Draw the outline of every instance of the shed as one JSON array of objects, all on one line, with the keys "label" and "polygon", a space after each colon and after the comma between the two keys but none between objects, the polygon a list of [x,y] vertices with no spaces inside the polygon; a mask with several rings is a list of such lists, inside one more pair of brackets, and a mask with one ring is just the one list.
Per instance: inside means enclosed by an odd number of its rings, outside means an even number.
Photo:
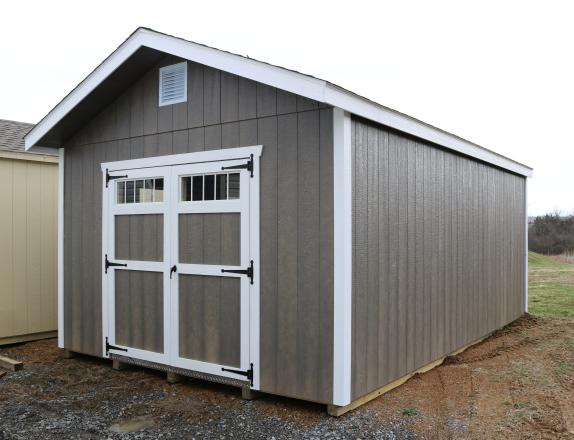
[{"label": "shed", "polygon": [[59,149],[61,163],[59,231],[59,346],[67,350],[234,385],[253,390],[327,404],[331,414],[341,414],[519,317],[527,309],[526,180],[533,170],[517,162],[317,78],[140,27],[34,127],[26,137],[26,149]]},{"label": "shed", "polygon": [[56,337],[57,323],[57,214],[58,157],[48,150],[42,153],[26,152],[24,148],[24,136],[32,128],[33,124],[4,120],[0,120],[0,204],[3,208],[0,212],[0,313],[0,345],[52,337]]}]

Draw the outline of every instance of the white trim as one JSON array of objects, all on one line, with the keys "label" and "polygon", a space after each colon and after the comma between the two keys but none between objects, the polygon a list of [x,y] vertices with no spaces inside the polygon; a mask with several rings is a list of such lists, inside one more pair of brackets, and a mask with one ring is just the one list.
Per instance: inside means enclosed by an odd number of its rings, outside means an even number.
[{"label": "white trim", "polygon": [[[109,172],[134,169],[157,167],[217,161],[238,159],[249,158],[252,153],[256,157],[262,156],[262,145],[253,146],[233,148],[227,148],[219,150],[211,150],[191,153],[187,153],[128,160],[102,163],[101,168],[104,173],[107,168]],[[128,172],[129,178],[131,177]]]},{"label": "white trim", "polygon": [[34,146],[31,148],[25,148],[25,151],[34,154],[44,155],[55,156],[57,157],[59,153],[58,152],[59,148],[46,147],[38,146]]},{"label": "white trim", "polygon": [[525,176],[531,177],[533,169],[451,134],[369,100],[326,81],[244,57],[219,50],[140,27],[68,95],[41,120],[25,137],[26,150],[31,148],[65,116],[138,49],[143,46],[209,66],[343,109],[350,113],[360,116],[486,162]]},{"label": "white trim", "polygon": [[[159,81],[158,100],[158,104],[160,107],[185,102],[187,101],[187,77],[188,73],[187,66],[187,62],[183,61],[185,62],[178,63],[163,67],[159,69]],[[162,74],[166,71],[173,70],[178,67],[183,65],[184,74],[183,91],[183,96],[178,99],[172,99],[165,101],[162,99],[163,95],[163,87]]]},{"label": "white trim", "polygon": [[524,179],[524,225],[525,230],[524,235],[524,245],[525,249],[524,251],[526,255],[524,255],[524,311],[528,314],[528,179]]},{"label": "white trim", "polygon": [[333,404],[340,406],[345,406],[351,402],[351,391],[352,297],[352,181],[351,117],[349,113],[336,107],[333,111],[334,149],[334,341]]},{"label": "white trim", "polygon": [[[102,217],[101,221],[102,229],[102,235],[101,246],[102,250],[101,254],[101,258],[104,259],[108,246],[108,227],[109,217],[110,199],[114,199],[115,195],[111,197],[107,195],[106,178],[105,169],[102,175],[102,185],[101,189],[102,193]],[[108,282],[104,267],[104,262],[100,260],[102,288],[101,286],[102,316],[102,357],[106,357],[106,349],[105,340],[106,335],[109,330],[108,319],[109,308],[108,303]]]},{"label": "white trim", "polygon": [[[103,355],[105,358],[105,337],[108,336],[110,344],[116,345],[113,317],[115,312],[113,303],[108,297],[114,284],[114,278],[116,270],[130,270],[164,272],[164,322],[172,324],[165,326],[164,353],[159,354],[127,347],[130,356],[202,372],[234,378],[239,378],[236,374],[222,371],[220,365],[180,358],[177,354],[179,349],[178,334],[179,303],[177,299],[179,274],[189,273],[212,276],[236,277],[241,279],[241,369],[247,370],[252,362],[254,366],[254,378],[252,388],[258,390],[260,385],[259,308],[260,257],[259,246],[259,165],[262,146],[253,146],[220,150],[105,163],[101,165],[103,173],[102,188],[103,193],[102,246],[102,255],[108,254],[109,259],[119,263],[128,263],[127,267],[111,268],[106,275],[102,266],[102,295]],[[178,237],[178,214],[188,212],[241,212],[241,266],[191,264],[179,264]],[[114,253],[114,216],[154,212],[164,213],[164,261],[160,262],[125,260],[116,259]],[[254,175],[252,179],[246,169],[229,171],[240,172],[240,199],[193,202],[179,200],[179,175],[219,173],[222,167],[242,164],[252,153],[254,163]],[[114,186],[115,182],[135,178],[164,177],[164,202],[120,204],[115,203],[116,194]],[[252,259],[255,267],[254,284],[250,284],[248,278],[243,275],[221,272],[221,268],[234,269],[247,267]],[[105,185],[105,169],[112,175],[128,174],[127,178],[111,181],[107,189]],[[175,263],[177,271],[170,279],[169,270]]]},{"label": "white trim", "polygon": [[260,390],[260,373],[261,369],[260,356],[260,274],[261,270],[260,257],[260,154],[254,155],[253,166],[253,171],[254,177],[249,179],[250,193],[249,205],[250,221],[250,230],[249,234],[250,240],[250,256],[254,263],[254,282],[250,287],[249,303],[250,310],[249,314],[250,320],[249,326],[250,338],[250,345],[249,349],[250,357],[250,362],[254,364],[253,384],[251,388],[256,390]]},{"label": "white trim", "polygon": [[59,148],[58,165],[58,216],[57,220],[58,236],[57,247],[58,261],[57,284],[58,306],[58,347],[64,348],[64,267],[64,180],[65,172],[64,161],[65,155],[64,148]]}]

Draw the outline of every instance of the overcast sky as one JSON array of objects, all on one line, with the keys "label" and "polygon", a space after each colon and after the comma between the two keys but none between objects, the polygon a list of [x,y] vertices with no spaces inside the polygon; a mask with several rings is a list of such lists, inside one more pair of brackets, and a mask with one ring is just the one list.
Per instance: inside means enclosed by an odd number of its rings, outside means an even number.
[{"label": "overcast sky", "polygon": [[378,1],[374,2],[346,1],[207,1],[70,1],[32,2],[20,0],[2,4],[0,90],[0,118],[36,123],[139,26],[143,26],[317,76],[458,135],[534,168],[534,178],[529,181],[529,215],[536,215],[557,210],[565,214],[574,212],[574,144],[571,132],[574,125],[574,11],[569,1]]}]

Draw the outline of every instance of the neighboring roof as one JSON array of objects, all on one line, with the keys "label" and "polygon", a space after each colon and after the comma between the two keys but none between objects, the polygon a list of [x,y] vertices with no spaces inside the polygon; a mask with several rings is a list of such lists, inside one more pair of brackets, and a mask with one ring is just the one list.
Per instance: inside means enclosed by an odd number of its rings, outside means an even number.
[{"label": "neighboring roof", "polygon": [[34,126],[34,124],[0,119],[0,150],[4,151],[23,152],[25,151],[24,144],[24,137]]},{"label": "neighboring roof", "polygon": [[343,109],[348,112],[423,139],[460,153],[528,177],[532,176],[532,169],[520,163],[457,136],[374,102],[329,82],[291,70],[206,46],[145,28],[139,28],[126,40],[37,124],[25,138],[26,149],[41,147],[60,147],[80,124],[87,121],[98,109],[98,101],[106,93],[117,93],[130,84],[143,69],[158,61],[158,54],[169,54],[215,68]]}]

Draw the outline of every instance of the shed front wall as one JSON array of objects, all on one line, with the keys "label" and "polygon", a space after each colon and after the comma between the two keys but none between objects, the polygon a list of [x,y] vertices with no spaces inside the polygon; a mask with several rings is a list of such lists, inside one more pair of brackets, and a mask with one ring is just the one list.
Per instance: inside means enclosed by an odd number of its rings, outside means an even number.
[{"label": "shed front wall", "polygon": [[352,367],[352,399],[358,398],[472,342],[519,317],[525,311],[525,178],[443,150],[359,119],[352,119],[353,172]]},{"label": "shed front wall", "polygon": [[188,64],[188,102],[158,107],[158,67],[181,61],[168,56],[76,134],[65,146],[64,284],[65,344],[66,349],[98,356],[102,355],[102,282],[101,228],[102,204],[100,163],[105,162],[242,146],[263,145],[260,185],[261,259],[260,277],[261,287],[260,369],[261,389],[268,392],[328,403],[332,401],[333,340],[333,110],[301,97],[192,62]]},{"label": "shed front wall", "polygon": [[3,208],[0,211],[0,289],[0,343],[33,339],[33,335],[57,331],[57,224],[58,166],[51,157],[47,161],[0,158],[0,203]]}]

